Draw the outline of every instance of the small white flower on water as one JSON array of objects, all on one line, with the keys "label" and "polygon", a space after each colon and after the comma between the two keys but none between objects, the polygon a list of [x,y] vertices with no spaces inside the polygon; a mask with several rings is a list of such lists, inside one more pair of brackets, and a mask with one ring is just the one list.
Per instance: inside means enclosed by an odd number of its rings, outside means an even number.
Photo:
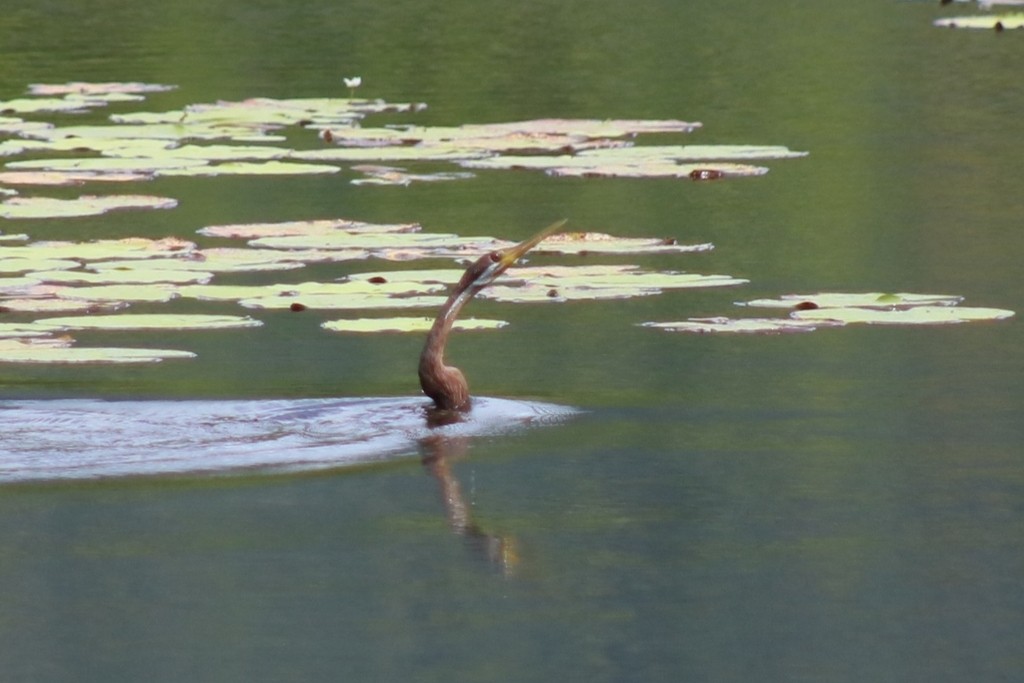
[{"label": "small white flower on water", "polygon": [[357,88],[361,85],[362,79],[358,76],[353,77],[343,77],[343,80],[347,88]]}]

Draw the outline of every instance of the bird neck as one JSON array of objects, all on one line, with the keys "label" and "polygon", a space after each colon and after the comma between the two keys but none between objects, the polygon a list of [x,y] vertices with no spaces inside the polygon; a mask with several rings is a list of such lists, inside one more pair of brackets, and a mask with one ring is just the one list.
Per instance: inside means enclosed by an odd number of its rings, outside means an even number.
[{"label": "bird neck", "polygon": [[463,307],[476,293],[477,289],[470,288],[454,292],[445,303],[431,327],[421,354],[419,364],[419,375],[421,386],[425,394],[434,400],[438,407],[444,409],[463,410],[468,408],[469,398],[468,385],[459,369],[444,365],[444,355],[447,341],[454,323]]}]

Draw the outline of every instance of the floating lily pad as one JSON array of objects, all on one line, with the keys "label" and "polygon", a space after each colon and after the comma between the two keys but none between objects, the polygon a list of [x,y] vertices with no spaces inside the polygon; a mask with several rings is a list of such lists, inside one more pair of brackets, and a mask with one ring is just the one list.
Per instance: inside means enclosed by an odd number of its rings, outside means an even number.
[{"label": "floating lily pad", "polygon": [[488,156],[488,151],[436,145],[434,146],[405,146],[332,148],[306,151],[299,151],[292,154],[290,158],[307,161],[346,163],[430,161],[461,161]]},{"label": "floating lily pad", "polygon": [[722,334],[726,333],[749,334],[769,334],[811,332],[822,326],[834,326],[843,324],[833,320],[799,320],[772,318],[756,318],[734,319],[723,317],[713,317],[709,318],[691,318],[685,321],[671,322],[645,322],[640,325],[667,331],[700,334]]},{"label": "floating lily pad", "polygon": [[0,246],[0,258],[39,260],[46,259],[93,261],[107,261],[117,259],[147,259],[172,256],[178,258],[183,257],[195,248],[194,243],[174,238],[155,239],[139,238],[126,238],[118,240],[97,240],[88,242],[44,241],[15,246]]},{"label": "floating lily pad", "polygon": [[452,234],[436,233],[403,232],[366,234],[340,230],[319,234],[278,236],[258,238],[250,241],[250,246],[261,248],[290,250],[299,249],[365,249],[374,252],[398,249],[428,250],[436,254],[458,252],[482,253],[495,248],[499,248],[503,243],[491,238],[467,238]]},{"label": "floating lily pad", "polygon": [[809,309],[824,308],[840,308],[857,307],[881,309],[902,308],[917,306],[954,306],[962,302],[962,297],[950,295],[905,293],[873,293],[832,293],[790,294],[774,299],[760,299],[744,302],[737,302],[737,305],[764,308],[805,308]]},{"label": "floating lily pad", "polygon": [[[698,178],[763,175],[768,168],[729,161],[728,150],[735,150],[736,158],[745,159],[757,158],[747,151],[737,151],[735,147],[724,148],[720,156],[709,156],[707,161],[697,162],[684,162],[686,147],[635,147],[631,148],[610,148],[586,151],[576,155],[538,156],[499,155],[480,159],[472,159],[460,162],[463,167],[477,169],[540,170],[555,176],[596,177],[629,177],[633,178],[656,177]],[[768,156],[760,158],[783,158],[780,156]],[[788,153],[794,157],[803,153]]]},{"label": "floating lily pad", "polygon": [[28,89],[30,94],[51,96],[72,94],[85,95],[95,95],[111,93],[120,93],[137,94],[168,91],[176,89],[176,85],[157,84],[137,82],[70,82],[62,84],[30,84]]},{"label": "floating lily pad", "polygon": [[549,236],[533,249],[533,253],[557,253],[570,254],[593,253],[610,253],[633,254],[699,252],[713,250],[713,245],[709,243],[688,245],[678,244],[674,238],[632,238],[618,237],[598,232],[566,232]]},{"label": "floating lily pad", "polygon": [[[27,135],[33,132],[53,128],[53,124],[45,122],[26,121],[17,117],[0,116],[0,134],[7,135]],[[0,146],[4,146],[8,143],[12,143],[12,147],[19,147],[18,143],[14,141],[4,141]],[[0,151],[0,156],[4,156],[4,152]]]},{"label": "floating lily pad", "polygon": [[954,28],[983,29],[991,30],[1014,29],[1024,28],[1024,14],[1005,14],[1001,15],[983,15],[952,17],[935,20],[934,25],[939,27]]},{"label": "floating lily pad", "polygon": [[33,324],[21,323],[0,323],[0,339],[13,339],[18,338],[41,337],[49,336],[51,331],[41,329]]},{"label": "floating lily pad", "polygon": [[118,174],[129,173],[151,174],[156,172],[207,166],[208,162],[202,159],[178,157],[100,157],[35,159],[8,163],[6,167],[16,169],[34,169],[63,172],[85,172]]},{"label": "floating lily pad", "polygon": [[16,298],[0,300],[0,311],[30,313],[95,313],[101,311],[113,311],[127,306],[128,302],[116,301],[105,301],[101,302],[86,300],[78,300],[38,297],[30,298]]},{"label": "floating lily pad", "polygon": [[80,113],[91,107],[103,106],[107,103],[101,99],[67,98],[50,97],[46,98],[18,98],[4,101],[0,101],[0,113],[9,114],[31,114],[47,112]]},{"label": "floating lily pad", "polygon": [[991,308],[951,306],[915,306],[907,309],[838,308],[794,311],[791,316],[797,320],[814,321],[836,321],[842,323],[862,323],[884,325],[926,325],[962,323],[971,321],[998,320],[1008,318],[1014,315],[1013,311]]},{"label": "floating lily pad", "polygon": [[351,233],[421,232],[421,226],[415,223],[399,224],[374,224],[346,219],[323,219],[306,221],[293,221],[273,223],[241,224],[210,226],[196,231],[204,236],[244,239],[253,239],[262,237],[328,234],[338,230]]},{"label": "floating lily pad", "polygon": [[296,308],[322,310],[348,310],[395,309],[437,307],[445,302],[446,296],[421,296],[391,297],[376,295],[305,294],[297,295],[284,293],[280,295],[243,299],[238,302],[243,306],[249,308],[280,310]]},{"label": "floating lily pad", "polygon": [[[26,273],[40,271],[50,271],[65,270],[79,267],[79,262],[70,259],[24,258],[5,258],[0,256],[0,273]],[[0,247],[0,255],[5,251]]]},{"label": "floating lily pad", "polygon": [[99,271],[112,269],[206,271],[215,273],[276,271],[302,268],[308,263],[322,261],[359,260],[369,257],[369,251],[355,249],[326,251],[308,250],[297,250],[285,251],[236,248],[210,248],[190,252],[182,257],[169,256],[161,259],[151,259],[144,262],[138,259],[116,261],[112,260],[91,264],[90,268]]},{"label": "floating lily pad", "polygon": [[160,303],[170,301],[178,297],[176,286],[171,284],[158,283],[153,284],[105,285],[72,287],[68,286],[60,287],[56,293],[56,297],[64,299],[78,300],[101,303],[106,302],[151,302]]},{"label": "floating lily pad", "polygon": [[168,209],[177,206],[177,200],[171,198],[141,195],[113,195],[101,196],[85,195],[75,199],[62,199],[39,197],[13,197],[0,204],[0,217],[16,219],[28,219],[89,216],[102,214],[113,210],[126,209]]},{"label": "floating lily pad", "polygon": [[[394,317],[392,318],[377,318],[347,319],[324,322],[321,326],[327,330],[346,333],[413,332],[427,332],[433,324],[433,319],[425,317]],[[506,326],[507,321],[469,318],[464,320],[456,320],[452,329],[463,330],[473,330],[496,329]]]},{"label": "floating lily pad", "polygon": [[[130,144],[124,142],[103,151],[107,156],[129,157],[138,156],[140,151],[147,151],[147,156],[151,155],[166,159],[193,159],[211,162],[220,161],[232,161],[277,160],[287,156],[293,151],[288,148],[263,145],[188,144],[180,146],[170,146],[158,141],[131,141]],[[160,142],[157,146],[153,147],[153,142]]]},{"label": "floating lily pad", "polygon": [[70,284],[140,284],[163,283],[181,284],[206,283],[215,276],[210,272],[147,268],[119,269],[109,268],[95,272],[76,270],[42,271],[32,271],[31,277],[45,283]]},{"label": "floating lily pad", "polygon": [[148,180],[152,177],[148,174],[124,172],[68,171],[12,171],[8,172],[0,172],[0,183],[12,185],[45,185],[58,186],[79,185],[89,182],[135,182]]},{"label": "floating lily pad", "polygon": [[55,364],[109,364],[132,363],[153,363],[168,359],[179,359],[194,358],[196,354],[186,351],[158,349],[128,348],[91,348],[71,346],[68,340],[9,339],[0,341],[0,363]]},{"label": "floating lily pad", "polygon": [[384,272],[376,271],[349,274],[347,278],[352,281],[365,281],[379,284],[395,282],[418,282],[426,284],[444,284],[449,285],[457,283],[464,272],[464,269],[432,269],[428,270],[411,270],[389,271]]},{"label": "floating lily pad", "polygon": [[320,164],[298,163],[279,161],[267,162],[228,162],[210,165],[198,165],[186,167],[170,168],[157,170],[156,174],[160,176],[207,176],[230,175],[281,175],[322,174],[337,173],[340,168],[333,166]]},{"label": "floating lily pad", "polygon": [[368,177],[351,180],[352,185],[406,186],[415,182],[437,182],[472,178],[475,174],[464,172],[441,172],[426,174],[409,173],[405,169],[396,167],[369,165],[352,166],[352,170],[362,173]]},{"label": "floating lily pad", "polygon": [[667,289],[717,287],[744,284],[748,281],[724,275],[707,275],[666,271],[658,272],[644,271],[635,266],[615,266],[553,267],[522,267],[510,269],[504,279],[482,291],[480,297],[500,301],[516,302],[615,299],[658,294]]},{"label": "floating lily pad", "polygon": [[263,322],[244,316],[188,314],[115,314],[72,317],[49,318],[36,321],[35,325],[43,328],[57,330],[149,330],[156,329],[179,330],[213,330],[256,327],[261,326]]}]

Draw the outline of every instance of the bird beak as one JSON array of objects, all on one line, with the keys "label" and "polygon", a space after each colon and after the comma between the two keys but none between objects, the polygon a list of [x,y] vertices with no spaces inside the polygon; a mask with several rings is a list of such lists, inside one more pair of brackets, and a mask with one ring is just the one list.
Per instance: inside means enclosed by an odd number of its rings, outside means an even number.
[{"label": "bird beak", "polygon": [[529,251],[546,238],[562,229],[567,222],[567,219],[563,219],[552,224],[531,237],[523,241],[518,244],[503,251],[500,258],[501,271],[508,268]]}]

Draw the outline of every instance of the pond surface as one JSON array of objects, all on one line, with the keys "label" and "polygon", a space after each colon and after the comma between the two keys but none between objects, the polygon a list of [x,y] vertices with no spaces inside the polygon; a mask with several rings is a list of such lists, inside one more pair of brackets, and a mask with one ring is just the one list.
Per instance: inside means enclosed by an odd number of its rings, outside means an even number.
[{"label": "pond surface", "polygon": [[[19,97],[31,82],[139,80],[180,85],[130,109],[159,111],[220,98],[346,96],[341,76],[362,75],[361,95],[430,104],[415,122],[451,125],[549,117],[685,119],[704,122],[685,142],[784,145],[811,155],[772,163],[766,176],[715,181],[555,178],[532,172],[480,171],[474,179],[403,187],[358,187],[351,173],[294,178],[159,179],[142,190],[179,199],[173,211],[127,211],[96,218],[7,221],[0,229],[41,239],[195,236],[207,224],[342,217],[383,222],[421,222],[427,230],[518,239],[564,215],[579,229],[715,243],[712,253],[602,259],[747,278],[740,288],[678,291],[633,300],[515,305],[475,300],[471,313],[510,321],[503,331],[459,334],[449,352],[479,395],[553,404],[581,411],[569,419],[526,429],[409,444],[384,461],[303,473],[202,474],[6,484],[0,487],[0,679],[7,681],[357,680],[366,681],[1004,681],[1024,671],[1024,366],[1023,291],[1023,33],[937,29],[930,22],[974,6],[891,0],[838,3],[519,2],[223,2],[214,3],[35,3],[0,15],[0,98]],[[260,312],[263,328],[217,332],[81,333],[81,343],[136,342],[195,352],[198,358],[137,367],[1,367],[0,398],[7,400],[247,401],[416,396],[417,335],[349,337],[324,332],[320,313]],[[798,335],[691,336],[638,327],[643,321],[734,314],[733,301],[817,291],[960,294],[968,304],[1017,310],[1012,320],[933,327],[853,326]],[[182,312],[238,313],[237,305],[180,303]],[[311,266],[315,278],[338,277],[367,265]]]}]

